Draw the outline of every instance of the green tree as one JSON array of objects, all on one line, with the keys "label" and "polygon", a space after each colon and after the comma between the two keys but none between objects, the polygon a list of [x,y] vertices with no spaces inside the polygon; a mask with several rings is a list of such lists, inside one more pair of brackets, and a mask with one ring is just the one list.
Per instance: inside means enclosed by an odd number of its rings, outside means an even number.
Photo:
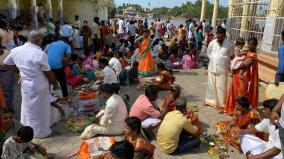
[{"label": "green tree", "polygon": [[[154,8],[155,13],[159,14],[160,15],[171,16],[187,18],[200,18],[202,2],[201,0],[197,0],[195,3],[189,2],[186,3],[179,7],[175,6],[175,7],[170,9],[168,8],[163,7],[161,8]],[[212,16],[214,5],[210,3],[207,1],[206,7],[205,11],[206,10],[205,18],[207,19],[211,19],[212,17]],[[219,7],[218,18],[226,18],[228,13],[228,8],[226,7],[221,6]]]}]

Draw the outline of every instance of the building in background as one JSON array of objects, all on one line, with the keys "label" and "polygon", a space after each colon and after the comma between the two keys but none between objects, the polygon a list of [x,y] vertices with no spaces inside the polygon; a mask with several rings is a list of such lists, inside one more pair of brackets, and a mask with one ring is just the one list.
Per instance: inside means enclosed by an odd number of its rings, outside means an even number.
[{"label": "building in background", "polygon": [[38,27],[39,15],[40,13],[44,13],[44,17],[46,21],[50,18],[54,18],[54,20],[59,20],[62,24],[65,20],[73,24],[74,19],[74,15],[79,15],[81,21],[87,20],[89,23],[93,23],[93,18],[96,16],[100,17],[103,21],[108,19],[108,7],[114,4],[114,0],[0,0],[0,13],[7,16],[10,20],[14,19],[18,16],[22,17],[26,23],[29,23],[32,27],[36,28]]},{"label": "building in background", "polygon": [[228,31],[230,35],[231,40],[235,40],[239,37],[246,39],[246,40],[251,37],[257,37],[259,44],[259,56],[258,54],[259,62],[259,71],[260,79],[266,82],[272,81],[274,80],[275,72],[278,63],[277,56],[277,50],[281,43],[281,33],[284,29],[284,0],[229,0],[228,4],[229,10],[227,24]]}]

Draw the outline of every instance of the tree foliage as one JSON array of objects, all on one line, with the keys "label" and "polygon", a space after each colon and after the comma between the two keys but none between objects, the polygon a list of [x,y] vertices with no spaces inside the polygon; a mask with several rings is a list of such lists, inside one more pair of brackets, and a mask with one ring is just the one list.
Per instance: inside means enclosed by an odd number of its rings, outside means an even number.
[{"label": "tree foliage", "polygon": [[[189,2],[186,3],[179,7],[176,6],[172,8],[160,7],[162,8],[154,8],[154,12],[160,15],[164,15],[169,17],[171,16],[187,18],[200,18],[202,2],[201,0],[197,0],[195,3]],[[214,5],[210,3],[207,0],[206,5],[206,12],[205,17],[206,19],[210,19],[212,18]],[[228,9],[227,7],[219,6],[218,17],[219,18],[226,18],[228,14]]]}]

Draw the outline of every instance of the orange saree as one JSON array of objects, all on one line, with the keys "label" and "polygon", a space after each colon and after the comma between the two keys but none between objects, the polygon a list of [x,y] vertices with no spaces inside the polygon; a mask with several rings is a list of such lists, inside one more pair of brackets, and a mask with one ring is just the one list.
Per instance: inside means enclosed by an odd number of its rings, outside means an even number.
[{"label": "orange saree", "polygon": [[152,56],[150,50],[151,52],[151,41],[153,41],[149,38],[145,39],[144,37],[140,37],[138,40],[140,41],[140,46],[138,54],[138,61],[139,59],[138,71],[140,75],[148,77],[149,76],[153,73],[154,69],[154,60]]},{"label": "orange saree", "polygon": [[248,53],[245,58],[246,59],[252,59],[253,61],[250,67],[245,70],[243,75],[244,79],[240,79],[240,70],[238,69],[234,71],[233,70],[233,75],[230,88],[229,87],[228,95],[226,99],[226,103],[224,107],[224,112],[228,114],[229,115],[233,115],[235,111],[236,101],[238,97],[243,96],[248,98],[251,104],[251,108],[256,108],[258,105],[258,73],[257,58],[257,54],[255,53]]}]

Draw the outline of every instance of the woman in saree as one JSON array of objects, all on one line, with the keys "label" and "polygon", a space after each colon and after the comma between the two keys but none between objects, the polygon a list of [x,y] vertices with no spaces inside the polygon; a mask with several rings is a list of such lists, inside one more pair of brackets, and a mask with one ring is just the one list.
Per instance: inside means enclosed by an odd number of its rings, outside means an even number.
[{"label": "woman in saree", "polygon": [[66,81],[68,85],[72,86],[73,89],[76,85],[77,85],[81,83],[82,81],[86,81],[86,79],[82,79],[84,78],[80,75],[74,75],[74,74],[70,66],[66,66],[64,67],[65,77]]},{"label": "woman in saree", "polygon": [[160,73],[160,77],[157,78],[152,81],[152,85],[156,87],[160,90],[170,90],[173,84],[175,79],[174,76],[173,76],[171,71],[166,69],[164,64],[162,63],[158,63],[157,65],[157,69],[158,68]]},{"label": "woman in saree", "polygon": [[89,79],[90,80],[94,80],[95,78],[95,73],[94,71],[90,71],[86,70],[85,65],[83,65],[83,59],[82,57],[78,57],[76,64],[73,65],[73,71],[75,75],[80,75],[84,77]]},{"label": "woman in saree", "polygon": [[150,34],[149,30],[145,30],[144,33],[144,35],[138,38],[135,42],[136,44],[138,43],[140,44],[139,51],[137,57],[138,55],[138,60],[139,64],[138,69],[140,75],[148,77],[149,76],[153,73],[154,69],[154,60],[151,54],[151,46],[152,40],[149,35],[150,35],[149,32]]},{"label": "woman in saree", "polygon": [[258,93],[259,93],[258,89],[259,85],[258,72],[258,65],[256,49],[257,45],[257,39],[255,38],[250,38],[248,41],[248,51],[245,56],[244,61],[243,61],[238,69],[233,71],[233,76],[231,84],[224,108],[224,112],[228,114],[229,115],[233,115],[235,111],[236,103],[236,99],[241,96],[244,96],[248,98],[252,109],[256,109],[258,105]]},{"label": "woman in saree", "polygon": [[[240,142],[239,138],[236,138],[241,129],[246,129],[254,126],[260,122],[260,116],[256,110],[251,110],[250,107],[250,103],[247,97],[238,97],[237,101],[236,102],[237,108],[238,113],[236,113],[232,121],[222,121],[218,122],[216,126],[218,130],[223,136],[224,140],[228,142],[234,147],[239,150],[240,150]],[[263,138],[263,134],[261,133],[257,133],[256,135],[261,138]]]},{"label": "woman in saree", "polygon": [[134,147],[134,158],[132,159],[152,159],[154,154],[155,146],[153,145],[144,138],[141,133],[141,122],[139,118],[135,117],[129,117],[125,119],[125,123],[124,134],[126,135],[127,139]]}]

